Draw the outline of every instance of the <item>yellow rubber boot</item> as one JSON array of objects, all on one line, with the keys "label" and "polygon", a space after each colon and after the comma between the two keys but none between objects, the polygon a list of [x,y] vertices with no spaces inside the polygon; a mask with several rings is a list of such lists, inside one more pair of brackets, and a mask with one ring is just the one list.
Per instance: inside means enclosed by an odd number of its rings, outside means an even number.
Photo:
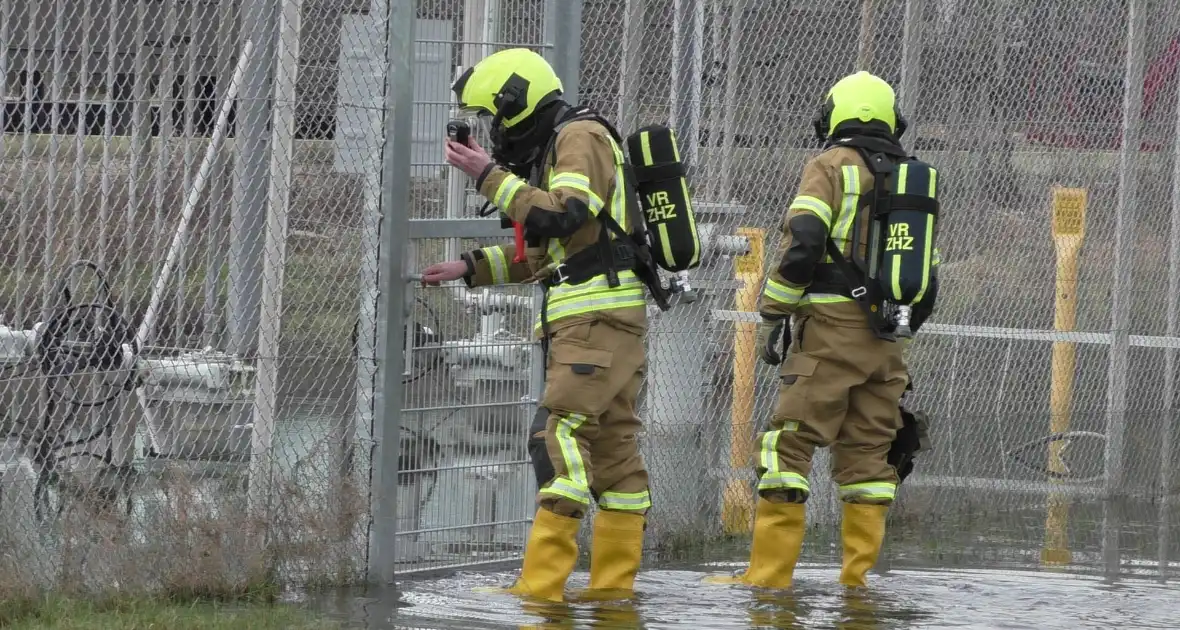
[{"label": "yellow rubber boot", "polygon": [[867,571],[876,563],[883,543],[888,506],[845,503],[843,507],[842,528],[843,556],[843,564],[839,583],[849,587],[865,587]]},{"label": "yellow rubber boot", "polygon": [[596,591],[595,595],[613,594],[622,597],[631,597],[635,578],[640,566],[644,533],[645,517],[640,514],[603,510],[599,510],[595,516],[591,546],[590,591]]},{"label": "yellow rubber boot", "polygon": [[706,582],[715,584],[738,583],[769,589],[785,589],[791,586],[795,567],[800,554],[805,531],[805,505],[797,503],[777,503],[758,498],[749,568],[741,576],[706,578]]},{"label": "yellow rubber boot", "polygon": [[507,591],[515,595],[536,598],[556,602],[563,601],[564,586],[575,567],[578,553],[576,537],[580,524],[579,519],[559,515],[540,507],[536,513],[524,555],[522,572],[516,583]]}]

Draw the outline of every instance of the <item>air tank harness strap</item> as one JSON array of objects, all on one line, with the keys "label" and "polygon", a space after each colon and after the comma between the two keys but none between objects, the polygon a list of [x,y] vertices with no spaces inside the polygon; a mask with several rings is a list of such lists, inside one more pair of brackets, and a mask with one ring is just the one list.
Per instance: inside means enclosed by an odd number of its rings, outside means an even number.
[{"label": "air tank harness strap", "polygon": [[633,249],[626,244],[615,241],[611,243],[610,261],[603,260],[602,251],[597,245],[586,248],[572,255],[554,267],[551,274],[539,282],[547,289],[561,285],[577,285],[588,281],[597,276],[609,273],[635,270],[636,260]]}]

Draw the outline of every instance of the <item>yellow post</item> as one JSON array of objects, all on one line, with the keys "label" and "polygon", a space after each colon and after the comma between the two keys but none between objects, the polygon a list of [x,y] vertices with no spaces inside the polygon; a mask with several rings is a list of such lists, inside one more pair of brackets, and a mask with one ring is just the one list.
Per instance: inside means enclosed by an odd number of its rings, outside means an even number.
[{"label": "yellow post", "polygon": [[[733,469],[740,470],[751,466],[754,448],[753,419],[755,387],[756,349],[756,323],[736,321],[733,351],[733,378],[732,389],[730,463]],[[735,257],[735,276],[741,286],[736,290],[736,310],[740,312],[756,312],[763,275],[763,259],[765,231],[757,228],[738,228],[737,234],[746,238],[749,244],[748,253]],[[730,479],[724,491],[722,519],[725,532],[733,534],[751,532],[754,503],[748,486],[739,479]]]},{"label": "yellow post", "polygon": [[[1054,328],[1058,331],[1074,331],[1075,323],[1079,254],[1083,242],[1087,196],[1087,189],[1054,187],[1052,191],[1052,232],[1056,253],[1056,291]],[[1050,431],[1054,433],[1069,431],[1072,395],[1075,367],[1075,345],[1071,342],[1053,342],[1050,402]],[[1069,503],[1065,495],[1053,491],[1049,496],[1044,547],[1042,551],[1042,563],[1055,565],[1068,564],[1071,560],[1067,530]],[[1049,444],[1048,471],[1059,474],[1065,472],[1061,456],[1061,442],[1055,441]]]}]

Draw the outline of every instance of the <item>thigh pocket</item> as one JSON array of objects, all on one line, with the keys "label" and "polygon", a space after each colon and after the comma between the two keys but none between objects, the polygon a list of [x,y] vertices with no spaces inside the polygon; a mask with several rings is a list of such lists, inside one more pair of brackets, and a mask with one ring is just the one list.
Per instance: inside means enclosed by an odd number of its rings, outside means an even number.
[{"label": "thigh pocket", "polygon": [[615,393],[608,391],[609,373],[613,356],[609,351],[566,342],[556,343],[551,347],[551,359],[544,397],[546,408],[581,413],[593,416],[603,413]]},{"label": "thigh pocket", "polygon": [[812,414],[810,389],[814,382],[814,377],[818,364],[818,360],[806,354],[794,353],[787,356],[780,370],[781,387],[775,412],[775,420],[793,420],[803,422],[810,421]]}]

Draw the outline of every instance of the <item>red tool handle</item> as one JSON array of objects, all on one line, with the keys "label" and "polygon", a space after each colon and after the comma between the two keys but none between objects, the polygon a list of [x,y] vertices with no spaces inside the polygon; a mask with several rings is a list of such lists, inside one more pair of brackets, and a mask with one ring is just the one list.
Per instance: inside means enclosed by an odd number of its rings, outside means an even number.
[{"label": "red tool handle", "polygon": [[513,263],[518,263],[525,262],[527,259],[525,252],[525,246],[523,224],[519,223],[515,223],[514,226],[515,248],[515,255],[513,259]]}]

